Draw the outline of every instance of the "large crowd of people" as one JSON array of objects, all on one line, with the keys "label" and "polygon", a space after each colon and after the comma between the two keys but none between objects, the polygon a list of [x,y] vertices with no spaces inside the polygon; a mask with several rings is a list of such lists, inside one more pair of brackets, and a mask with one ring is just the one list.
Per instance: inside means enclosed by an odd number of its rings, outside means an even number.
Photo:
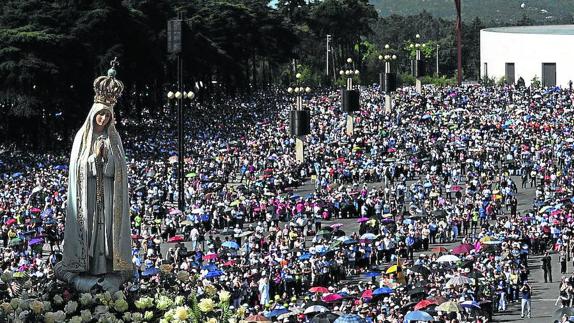
[{"label": "large crowd of people", "polygon": [[[305,137],[305,162],[295,160],[295,139],[290,135],[287,114],[293,99],[277,91],[258,92],[247,96],[213,98],[193,105],[186,119],[185,192],[177,192],[177,134],[167,106],[161,118],[146,112],[137,118],[124,118],[118,123],[128,160],[134,277],[124,290],[128,298],[163,295],[207,298],[209,288],[229,292],[229,306],[244,319],[258,315],[280,322],[318,322],[356,314],[366,322],[438,321],[443,322],[490,322],[494,313],[508,311],[509,303],[520,302],[521,317],[532,317],[528,256],[559,252],[561,261],[570,256],[573,212],[572,123],[574,94],[562,88],[471,87],[425,87],[420,94],[407,87],[392,94],[392,109],[385,109],[384,96],[377,88],[361,88],[361,109],[356,115],[354,132],[348,134],[338,92],[326,90],[304,97],[304,106],[311,111],[311,134]],[[1,300],[9,303],[14,297],[44,300],[44,313],[59,294],[67,301],[81,297],[53,277],[53,266],[61,257],[66,200],[68,154],[33,154],[7,149],[0,154],[0,205],[2,249]],[[565,276],[557,302],[569,309],[574,298],[573,279]],[[22,314],[28,305],[9,308],[0,304],[3,315]],[[178,194],[184,194],[186,209],[177,209]],[[148,320],[174,320],[156,312]],[[80,308],[64,312],[69,316],[79,316]],[[109,317],[94,311],[91,320]],[[130,312],[140,309],[130,303]]]}]

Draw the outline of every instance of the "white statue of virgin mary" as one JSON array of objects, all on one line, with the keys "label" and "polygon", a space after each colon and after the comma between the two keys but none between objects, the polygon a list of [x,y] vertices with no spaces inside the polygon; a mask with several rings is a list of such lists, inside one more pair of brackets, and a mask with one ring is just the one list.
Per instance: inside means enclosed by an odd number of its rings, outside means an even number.
[{"label": "white statue of virgin mary", "polygon": [[107,290],[114,290],[129,277],[132,271],[129,207],[128,200],[127,168],[124,151],[120,137],[114,125],[114,106],[123,89],[123,83],[115,78],[115,59],[107,76],[98,77],[94,82],[95,97],[93,105],[83,125],[75,136],[70,159],[68,192],[64,239],[63,257],[56,270],[56,276],[72,284],[79,290],[88,291],[98,284]]}]

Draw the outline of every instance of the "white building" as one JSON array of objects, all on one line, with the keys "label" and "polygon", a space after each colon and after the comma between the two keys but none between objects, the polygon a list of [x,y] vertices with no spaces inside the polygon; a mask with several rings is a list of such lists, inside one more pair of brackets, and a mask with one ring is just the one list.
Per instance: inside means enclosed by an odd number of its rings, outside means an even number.
[{"label": "white building", "polygon": [[516,82],[521,76],[525,81],[526,85],[530,84],[532,79],[536,77],[540,80],[543,86],[557,86],[568,87],[571,79],[574,83],[574,25],[548,25],[546,26],[533,26],[488,28],[480,31],[480,45],[481,77],[487,76],[498,80],[503,77],[509,82]]}]

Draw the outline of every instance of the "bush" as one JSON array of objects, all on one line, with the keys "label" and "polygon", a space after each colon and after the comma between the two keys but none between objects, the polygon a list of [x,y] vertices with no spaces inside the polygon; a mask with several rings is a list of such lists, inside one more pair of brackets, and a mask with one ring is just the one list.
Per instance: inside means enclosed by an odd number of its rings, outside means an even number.
[{"label": "bush", "polygon": [[457,82],[455,78],[448,78],[445,76],[436,77],[432,76],[426,76],[421,79],[421,80],[423,84],[431,84],[437,86],[452,86],[457,84]]},{"label": "bush", "polygon": [[415,84],[416,78],[412,75],[408,73],[402,73],[398,75],[398,81],[397,83],[401,86],[414,86]]}]

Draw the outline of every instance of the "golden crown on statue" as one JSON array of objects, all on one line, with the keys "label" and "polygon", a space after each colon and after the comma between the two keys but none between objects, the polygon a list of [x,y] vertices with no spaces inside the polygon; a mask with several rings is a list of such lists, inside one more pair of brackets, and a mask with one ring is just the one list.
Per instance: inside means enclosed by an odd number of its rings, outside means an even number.
[{"label": "golden crown on statue", "polygon": [[94,99],[94,103],[100,103],[110,107],[112,107],[116,104],[117,100],[121,95],[124,89],[123,83],[115,78],[116,74],[115,66],[120,65],[116,58],[110,63],[111,67],[108,71],[106,76],[101,76],[95,79],[93,86],[95,93]]}]

